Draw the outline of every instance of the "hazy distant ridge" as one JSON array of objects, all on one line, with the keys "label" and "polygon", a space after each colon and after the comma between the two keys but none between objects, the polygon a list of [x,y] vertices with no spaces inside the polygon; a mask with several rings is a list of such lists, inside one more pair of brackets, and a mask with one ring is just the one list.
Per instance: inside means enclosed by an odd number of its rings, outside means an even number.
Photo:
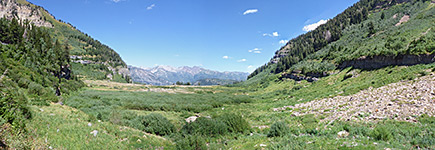
[{"label": "hazy distant ridge", "polygon": [[[196,66],[192,67],[184,66],[180,67],[164,66],[158,66],[151,68],[147,68],[131,66],[128,66],[132,80],[135,82],[156,85],[171,85],[179,81],[184,82],[197,83],[198,80],[211,79],[216,79],[232,81],[242,81],[246,79],[249,73],[245,72],[222,72],[206,69]],[[223,82],[217,83],[214,84],[220,84]]]}]

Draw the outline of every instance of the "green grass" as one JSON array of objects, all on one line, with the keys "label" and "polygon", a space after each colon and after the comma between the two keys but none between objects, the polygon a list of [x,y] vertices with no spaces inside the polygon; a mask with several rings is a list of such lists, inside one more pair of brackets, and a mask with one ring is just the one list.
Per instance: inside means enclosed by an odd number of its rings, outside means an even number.
[{"label": "green grass", "polygon": [[[289,111],[277,112],[272,111],[273,108],[296,104],[318,99],[337,96],[354,94],[370,87],[379,87],[396,82],[410,80],[428,74],[427,70],[433,69],[435,64],[402,67],[398,66],[369,71],[359,70],[349,68],[312,83],[304,81],[298,82],[286,79],[280,80],[278,75],[266,75],[261,79],[256,80],[265,83],[265,88],[254,83],[239,83],[247,85],[231,87],[220,86],[203,88],[199,87],[191,88],[185,87],[186,91],[209,91],[207,92],[195,92],[191,94],[178,93],[174,94],[166,93],[123,91],[124,87],[120,86],[118,89],[101,91],[92,89],[99,89],[98,85],[75,94],[66,100],[66,104],[79,109],[91,116],[96,116],[100,113],[105,121],[114,123],[112,117],[118,118],[119,122],[114,124],[129,125],[134,116],[143,116],[153,113],[159,113],[170,121],[181,132],[186,118],[198,114],[216,119],[223,114],[232,113],[242,116],[248,123],[252,127],[248,133],[226,133],[218,136],[198,135],[200,139],[190,139],[190,136],[178,133],[165,137],[172,141],[184,143],[205,141],[211,149],[216,148],[231,149],[280,149],[284,148],[297,149],[316,149],[320,147],[327,149],[373,149],[386,148],[409,149],[416,145],[425,148],[433,148],[434,144],[431,138],[434,129],[432,117],[421,117],[421,123],[410,123],[394,121],[375,123],[335,122],[330,125],[319,121],[321,116],[317,117],[313,115],[294,117]],[[279,121],[285,122],[289,128],[286,134],[275,137],[266,137],[273,131],[269,128]],[[204,128],[191,132],[201,131],[220,134],[220,130],[215,131],[206,127],[214,127],[209,122],[204,122]],[[337,133],[344,130],[350,133],[349,137],[337,139]],[[236,103],[238,98],[245,99],[256,98],[246,103]],[[184,89],[180,87],[158,87],[176,90]],[[253,126],[267,126],[261,129]],[[259,147],[260,143],[266,145],[265,147]],[[192,104],[198,107],[191,109]],[[113,88],[108,85],[103,88]],[[277,131],[275,126],[273,132]]]},{"label": "green grass", "polygon": [[105,108],[109,106],[112,107],[118,107],[122,109],[131,110],[158,111],[170,111],[181,112],[185,111],[190,112],[196,112],[196,113],[214,108],[218,108],[223,106],[223,104],[229,104],[248,103],[252,101],[248,96],[238,95],[240,96],[234,96],[223,93],[185,94],[172,94],[168,93],[146,92],[111,91],[102,91],[89,89],[72,96],[66,101],[66,104],[85,111],[90,110]]},{"label": "green grass", "polygon": [[[27,133],[30,137],[22,136],[21,142],[9,142],[12,148],[22,144],[29,148],[46,148],[50,146],[56,149],[73,149],[77,148],[104,149],[154,149],[162,147],[166,149],[188,148],[194,145],[202,146],[206,145],[209,149],[314,149],[381,149],[386,148],[407,149],[419,147],[433,149],[435,144],[435,133],[434,117],[423,116],[419,117],[420,123],[411,123],[388,120],[378,123],[334,122],[330,124],[319,121],[321,116],[317,117],[313,115],[293,117],[289,111],[278,112],[272,111],[272,108],[295,104],[327,97],[352,94],[369,87],[378,87],[404,80],[410,80],[423,75],[432,74],[424,71],[433,69],[435,64],[404,67],[391,67],[370,71],[353,70],[349,68],[313,83],[301,82],[285,79],[280,80],[277,75],[267,75],[256,81],[267,82],[266,87],[260,87],[253,82],[247,86],[226,87],[222,86],[210,87],[148,87],[144,85],[130,86],[137,91],[128,91],[128,85],[117,83],[113,86],[109,86],[95,83],[92,87],[83,89],[64,98],[64,102],[67,106],[52,104],[45,106],[31,106],[32,118],[26,127]],[[151,114],[159,114],[168,120],[165,124],[172,124],[176,127],[174,132],[161,137],[141,131],[142,127],[136,126],[135,119]],[[248,128],[240,132],[224,131],[232,124],[221,121],[222,115],[230,118],[237,115],[247,121]],[[191,94],[175,93],[177,94],[140,91],[149,88],[159,88],[192,92]],[[197,123],[186,125],[185,119],[196,114],[203,116],[210,116],[212,119],[203,119]],[[344,130],[350,133],[348,137],[338,138],[337,133]],[[96,137],[90,134],[94,130],[100,131]],[[1,139],[15,139],[4,134]],[[261,130],[257,126],[265,126]],[[92,123],[91,128],[86,124]]]},{"label": "green grass", "polygon": [[[33,117],[32,121],[28,125],[27,129],[35,139],[39,140],[38,143],[41,143],[44,148],[48,148],[50,146],[55,149],[139,149],[137,148],[146,149],[151,149],[160,147],[164,147],[166,149],[173,149],[174,145],[170,141],[154,135],[147,134],[135,129],[118,126],[108,122],[99,122],[95,120],[90,120],[88,115],[78,110],[63,106],[57,105],[52,105],[44,107],[32,107]],[[96,137],[90,133],[95,130],[99,131]],[[88,122],[92,124],[92,126],[88,126]]]}]

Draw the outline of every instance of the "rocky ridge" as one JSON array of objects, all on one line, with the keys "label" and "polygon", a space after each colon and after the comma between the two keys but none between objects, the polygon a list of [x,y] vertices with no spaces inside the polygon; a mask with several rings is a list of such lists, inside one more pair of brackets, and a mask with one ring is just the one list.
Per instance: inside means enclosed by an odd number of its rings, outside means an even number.
[{"label": "rocky ridge", "polygon": [[17,0],[2,0],[0,3],[0,17],[5,17],[8,19],[13,19],[11,18],[17,17],[21,20],[27,20],[34,24],[35,26],[42,27],[40,26],[52,28],[53,26],[52,24],[45,20],[43,13],[38,7],[31,7],[36,5],[30,5],[30,3],[26,2],[19,3]]},{"label": "rocky ridge", "polygon": [[403,81],[398,83],[394,83],[378,88],[370,88],[353,95],[347,96],[339,96],[332,98],[328,98],[295,105],[296,106],[286,106],[279,108],[274,108],[273,111],[281,111],[290,110],[294,116],[300,116],[310,114],[314,114],[318,116],[326,116],[322,121],[332,121],[336,120],[353,121],[376,121],[386,119],[391,119],[410,122],[417,122],[416,116],[417,117],[423,114],[426,114],[430,116],[435,116],[435,73],[432,74],[409,81]]}]

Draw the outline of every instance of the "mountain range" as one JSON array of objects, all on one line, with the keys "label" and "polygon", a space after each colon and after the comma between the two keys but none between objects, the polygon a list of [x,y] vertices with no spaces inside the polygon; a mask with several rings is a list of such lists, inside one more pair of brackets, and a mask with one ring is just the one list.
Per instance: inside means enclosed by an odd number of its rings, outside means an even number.
[{"label": "mountain range", "polygon": [[135,82],[154,85],[171,85],[177,83],[175,82],[194,83],[204,85],[219,85],[232,83],[234,82],[246,80],[249,73],[243,72],[222,72],[206,69],[196,66],[192,67],[184,66],[180,67],[164,66],[158,66],[150,68],[137,67],[133,66],[128,66],[132,80]]}]

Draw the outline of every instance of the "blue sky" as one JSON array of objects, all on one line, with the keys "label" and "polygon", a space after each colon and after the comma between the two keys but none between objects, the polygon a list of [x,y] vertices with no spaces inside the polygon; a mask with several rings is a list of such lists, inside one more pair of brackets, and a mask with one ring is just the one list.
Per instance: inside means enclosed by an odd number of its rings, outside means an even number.
[{"label": "blue sky", "polygon": [[356,0],[235,0],[29,0],[30,2],[42,6],[57,18],[70,23],[89,35],[116,50],[129,65],[148,67],[152,67],[156,65],[185,66],[201,66],[208,69],[223,71],[237,71],[250,72],[269,61],[275,52],[282,46],[284,42],[306,32],[310,28],[316,28],[313,24],[320,23],[335,16],[350,6],[357,2]]}]

